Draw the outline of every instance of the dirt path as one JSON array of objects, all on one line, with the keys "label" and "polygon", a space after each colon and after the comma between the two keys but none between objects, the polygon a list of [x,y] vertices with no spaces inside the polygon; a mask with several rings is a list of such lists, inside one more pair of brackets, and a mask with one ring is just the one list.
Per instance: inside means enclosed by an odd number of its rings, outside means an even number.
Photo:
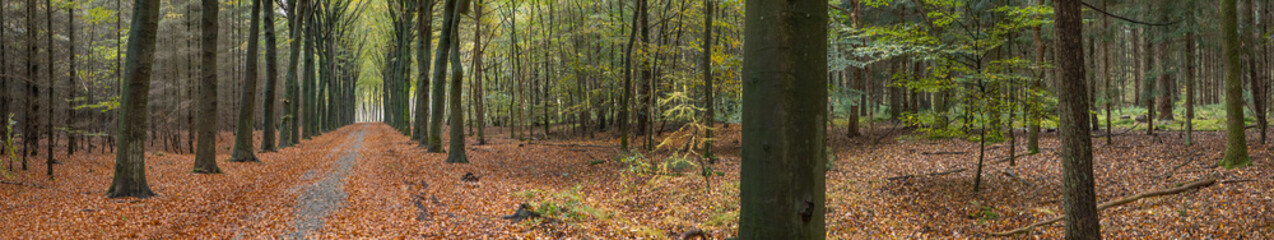
[{"label": "dirt path", "polygon": [[[291,223],[294,231],[288,234],[286,238],[295,239],[301,239],[310,236],[317,230],[323,227],[327,216],[343,207],[348,194],[345,190],[345,179],[352,170],[359,155],[358,151],[362,148],[366,130],[361,128],[357,132],[349,135],[345,143],[340,147],[333,149],[331,154],[342,154],[326,175],[320,180],[311,184],[303,186],[304,190],[296,199],[297,204],[294,208],[294,218]],[[313,172],[307,172],[307,175],[313,176]]]}]

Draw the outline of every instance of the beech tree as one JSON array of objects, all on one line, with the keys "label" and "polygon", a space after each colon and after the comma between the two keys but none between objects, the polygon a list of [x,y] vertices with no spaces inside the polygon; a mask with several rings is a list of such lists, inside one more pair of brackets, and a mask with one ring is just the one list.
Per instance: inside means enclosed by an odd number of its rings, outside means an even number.
[{"label": "beech tree", "polygon": [[160,4],[160,0],[135,0],[129,36],[128,53],[124,63],[127,82],[123,86],[122,96],[120,101],[118,141],[113,179],[106,195],[111,198],[126,197],[146,198],[155,195],[147,183],[145,171],[145,146],[148,111],[147,107],[151,76],[155,50],[156,33],[158,28]]},{"label": "beech tree", "polygon": [[827,111],[827,2],[814,0],[777,1],[747,0],[746,5],[746,29],[743,57],[743,120],[741,183],[740,187],[741,201],[739,229],[739,239],[825,239],[825,162],[827,157],[825,138],[825,118]]},{"label": "beech tree", "polygon": [[235,144],[232,151],[232,155],[229,161],[234,162],[260,162],[255,153],[253,134],[255,117],[254,117],[256,98],[258,68],[257,63],[258,63],[259,43],[258,35],[261,22],[260,15],[261,9],[261,2],[271,0],[253,0],[252,4],[251,23],[248,35],[247,50],[248,54],[246,66],[246,75],[243,87],[240,103],[235,134]]},{"label": "beech tree", "polygon": [[198,105],[200,117],[197,124],[198,143],[196,147],[194,168],[193,172],[200,173],[221,173],[215,158],[216,150],[217,120],[217,81],[218,77],[217,70],[217,49],[219,25],[218,21],[219,15],[219,0],[201,0],[202,8],[201,28],[202,36],[200,53],[201,63],[200,91]]}]

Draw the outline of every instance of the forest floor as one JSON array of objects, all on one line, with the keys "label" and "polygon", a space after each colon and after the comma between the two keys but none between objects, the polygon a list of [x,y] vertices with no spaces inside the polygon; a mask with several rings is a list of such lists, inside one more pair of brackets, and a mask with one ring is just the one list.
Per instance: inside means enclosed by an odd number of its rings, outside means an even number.
[{"label": "forest floor", "polygon": [[[702,178],[693,160],[681,160],[673,150],[659,150],[642,157],[620,153],[614,136],[555,136],[553,140],[521,141],[509,138],[509,128],[488,128],[488,144],[479,145],[474,137],[467,138],[468,164],[446,164],[446,153],[427,153],[413,141],[382,124],[355,124],[274,153],[259,153],[262,163],[219,163],[225,174],[192,174],[193,155],[148,152],[147,171],[150,185],[160,195],[146,199],[108,199],[103,197],[112,172],[113,155],[99,153],[60,157],[55,181],[44,175],[42,157],[26,170],[8,174],[0,185],[0,235],[9,238],[115,239],[226,238],[303,238],[585,239],[670,238],[692,229],[701,229],[716,239],[732,237],[737,227],[740,134],[738,125],[719,125],[717,148],[721,161],[711,167],[722,175]],[[881,126],[854,140],[843,137],[844,129],[829,130],[829,146],[837,157],[827,176],[827,226],[830,239],[927,238],[985,238],[988,233],[1008,230],[1060,215],[1060,164],[1055,152],[1058,142],[1053,134],[1044,134],[1041,154],[1018,157],[1016,167],[1006,163],[1008,143],[992,144],[987,151],[981,191],[972,191],[978,152],[977,144],[962,140],[929,140]],[[1220,179],[1217,184],[1177,194],[1144,199],[1101,212],[1104,236],[1114,239],[1143,239],[1274,238],[1274,164],[1270,145],[1258,144],[1253,131],[1249,138],[1253,166],[1235,171],[1214,167],[1225,145],[1220,132],[1195,133],[1196,144],[1187,148],[1178,132],[1152,137],[1133,132],[1114,137],[1114,145],[1094,137],[1096,182],[1099,202],[1208,178]],[[524,202],[546,216],[517,222],[502,217],[513,214]],[[1016,238],[1060,239],[1060,222]],[[225,160],[229,141],[222,141],[218,159]],[[1015,152],[1025,152],[1025,143],[1019,140]],[[678,146],[683,139],[671,139],[669,146]],[[461,180],[469,172],[477,179]]]}]

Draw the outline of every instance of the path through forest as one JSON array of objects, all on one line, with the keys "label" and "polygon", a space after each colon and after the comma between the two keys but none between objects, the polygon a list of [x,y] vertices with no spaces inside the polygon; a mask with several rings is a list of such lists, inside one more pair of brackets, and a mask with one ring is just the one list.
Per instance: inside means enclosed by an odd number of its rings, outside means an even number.
[{"label": "path through forest", "polygon": [[[304,192],[297,197],[297,206],[294,207],[296,216],[293,221],[292,225],[295,231],[288,235],[289,238],[298,239],[303,238],[323,226],[325,217],[342,207],[348,195],[345,191],[345,179],[358,157],[358,150],[362,148],[365,134],[365,126],[360,125],[357,133],[351,134],[347,137],[347,142],[340,147],[332,149],[332,155],[341,155],[327,175],[319,181],[304,187]],[[313,169],[303,174],[302,179],[312,178],[316,175]]]}]

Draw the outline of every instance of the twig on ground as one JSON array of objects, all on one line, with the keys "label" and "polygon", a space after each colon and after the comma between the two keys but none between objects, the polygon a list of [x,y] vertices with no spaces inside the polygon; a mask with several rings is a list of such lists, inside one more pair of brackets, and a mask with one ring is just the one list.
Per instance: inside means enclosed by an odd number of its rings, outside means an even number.
[{"label": "twig on ground", "polygon": [[49,187],[37,184],[20,182],[12,181],[0,181],[0,184],[6,184],[23,186],[39,188],[44,189],[49,189]]},{"label": "twig on ground", "polygon": [[960,168],[958,169],[950,170],[946,171],[929,173],[921,174],[916,174],[897,176],[888,178],[886,179],[892,181],[894,180],[898,180],[910,178],[920,176],[936,176],[957,173],[962,172],[968,170],[965,168]]}]

